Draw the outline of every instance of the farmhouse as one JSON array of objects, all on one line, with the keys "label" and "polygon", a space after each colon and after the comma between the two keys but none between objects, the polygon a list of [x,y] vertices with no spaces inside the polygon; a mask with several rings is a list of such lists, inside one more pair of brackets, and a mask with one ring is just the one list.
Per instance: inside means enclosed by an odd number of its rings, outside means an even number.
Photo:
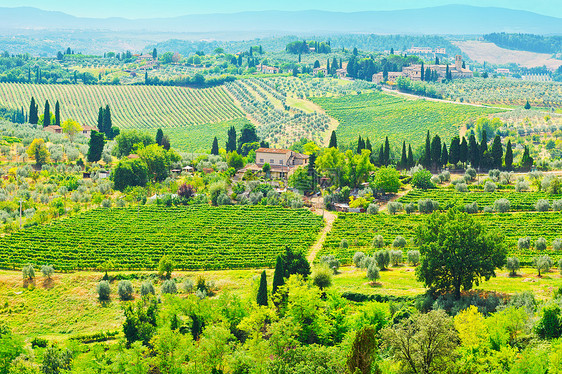
[{"label": "farmhouse", "polygon": [[45,131],[53,133],[57,133],[58,134],[62,133],[62,127],[55,125],[52,125],[45,127],[44,130]]},{"label": "farmhouse", "polygon": [[266,65],[261,64],[256,66],[257,70],[263,72],[261,73],[270,74],[276,74],[280,72],[280,69],[275,67],[268,66]]},{"label": "farmhouse", "polygon": [[320,67],[318,68],[314,68],[313,71],[313,75],[316,76],[320,75],[321,72],[325,77],[327,74],[327,68],[325,67]]},{"label": "farmhouse", "polygon": [[97,131],[99,130],[95,127],[90,126],[86,125],[85,124],[82,128],[82,129],[81,133],[88,137],[90,136],[92,131]]},{"label": "farmhouse", "polygon": [[296,167],[303,165],[308,165],[309,156],[286,149],[260,148],[256,151],[256,160],[255,164],[251,164],[242,169],[241,172],[245,172],[246,170],[257,171],[261,171],[267,162],[270,166],[270,173],[273,178],[285,178]]},{"label": "farmhouse", "polygon": [[345,68],[340,68],[342,69],[337,69],[336,72],[337,77],[341,79],[345,78],[347,75],[347,69]]}]

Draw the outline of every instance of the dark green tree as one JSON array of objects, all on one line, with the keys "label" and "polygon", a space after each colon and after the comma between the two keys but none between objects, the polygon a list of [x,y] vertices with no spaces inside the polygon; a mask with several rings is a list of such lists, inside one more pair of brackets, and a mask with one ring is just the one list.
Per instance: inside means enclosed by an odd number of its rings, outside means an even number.
[{"label": "dark green tree", "polygon": [[463,163],[465,165],[468,160],[468,146],[467,141],[465,137],[463,137],[460,145],[459,154],[459,161]]},{"label": "dark green tree", "polygon": [[34,97],[31,98],[29,113],[29,123],[32,124],[37,124],[39,120],[38,111],[38,106],[35,101]]},{"label": "dark green tree", "polygon": [[420,74],[421,74],[420,80],[423,81],[425,80],[425,73],[424,68],[424,64],[422,61],[421,66]]},{"label": "dark green tree", "polygon": [[43,127],[47,127],[51,125],[50,120],[51,122],[50,111],[50,106],[48,100],[46,100],[45,104],[43,122]]},{"label": "dark green tree", "polygon": [[103,120],[104,116],[104,112],[103,107],[100,107],[98,113],[97,127],[99,132],[101,132],[105,134],[104,124]]},{"label": "dark green tree", "polygon": [[482,139],[480,145],[480,160],[488,150],[488,144],[487,133],[486,131],[482,131],[481,137]]},{"label": "dark green tree", "polygon": [[436,168],[438,168],[440,164],[441,160],[441,149],[442,151],[441,141],[440,137],[437,135],[435,135],[431,143],[431,164]]},{"label": "dark green tree", "polygon": [[530,170],[534,162],[533,158],[530,155],[528,146],[525,146],[524,151],[522,158],[521,165],[525,170]]},{"label": "dark green tree", "polygon": [[153,59],[157,59],[158,57],[157,49],[155,47],[152,52],[152,55]]},{"label": "dark green tree", "polygon": [[115,189],[121,191],[128,187],[140,186],[142,187],[146,186],[148,179],[148,166],[143,160],[137,159],[121,159],[111,174]]},{"label": "dark green tree", "polygon": [[440,165],[443,166],[447,165],[449,157],[447,149],[446,144],[447,143],[443,142],[441,154],[441,158]]},{"label": "dark green tree", "polygon": [[116,135],[116,134],[113,128],[111,115],[111,111],[109,105],[106,105],[106,107],[103,112],[103,128],[107,139],[113,139]]},{"label": "dark green tree", "polygon": [[218,140],[216,136],[215,136],[212,144],[211,153],[213,155],[218,155],[219,153],[219,149]]},{"label": "dark green tree", "polygon": [[429,130],[427,132],[425,144],[423,160],[422,161],[422,165],[426,168],[430,168],[431,166],[431,140]]},{"label": "dark green tree", "polygon": [[272,287],[272,295],[274,295],[277,291],[280,286],[284,285],[285,281],[284,280],[284,276],[285,272],[283,267],[284,263],[283,257],[280,255],[278,255],[276,261],[275,271],[274,273]]},{"label": "dark green tree", "polygon": [[460,160],[460,140],[459,136],[456,136],[452,138],[451,143],[449,150],[449,162],[454,165],[456,165]]},{"label": "dark green tree", "polygon": [[501,137],[498,135],[496,135],[493,142],[491,150],[491,154],[493,161],[493,167],[498,169],[502,167],[503,149],[502,150]]},{"label": "dark green tree", "polygon": [[124,307],[125,321],[123,324],[123,330],[129,348],[133,342],[141,341],[143,345],[148,346],[152,338],[156,331],[157,327],[158,304],[154,297],[140,299],[135,303],[129,303]]},{"label": "dark green tree", "polygon": [[468,160],[473,168],[475,168],[479,167],[480,163],[480,148],[473,133],[469,138],[468,149]]},{"label": "dark green tree", "polygon": [[263,306],[268,306],[267,283],[266,273],[264,269],[261,274],[260,283],[258,291],[256,300],[258,305]]},{"label": "dark green tree", "polygon": [[511,141],[509,139],[506,147],[505,158],[505,166],[507,170],[511,170],[512,169],[513,161],[513,153]]},{"label": "dark green tree", "polygon": [[405,141],[403,141],[403,144],[401,156],[399,167],[402,168],[407,168],[408,164],[408,160],[407,156],[406,145]]},{"label": "dark green tree", "polygon": [[103,133],[93,130],[90,135],[89,145],[89,149],[87,155],[87,162],[98,162],[101,158],[105,142],[105,137]]},{"label": "dark green tree", "polygon": [[414,166],[415,164],[412,149],[410,143],[408,146],[408,167],[410,168]]},{"label": "dark green tree", "polygon": [[459,212],[455,210],[450,210],[445,213],[434,213],[416,228],[415,240],[421,255],[421,261],[416,271],[417,277],[435,294],[447,292],[453,292],[455,298],[459,300],[461,289],[468,290],[472,289],[474,282],[477,286],[483,278],[487,280],[495,275],[495,269],[504,265],[506,258],[506,250],[502,236],[498,232],[489,230],[479,222],[474,220],[469,214]]},{"label": "dark green tree", "polygon": [[59,101],[56,101],[55,108],[55,125],[57,126],[61,126],[61,122],[60,107]]},{"label": "dark green tree", "polygon": [[253,143],[259,143],[259,139],[255,125],[250,123],[246,123],[241,130],[240,135],[238,141],[238,153],[247,156],[247,151],[245,154],[243,147],[244,144]]},{"label": "dark green tree", "polygon": [[162,145],[162,139],[164,135],[162,129],[159,128],[157,131],[155,138],[156,144],[161,145]]},{"label": "dark green tree", "polygon": [[384,165],[389,165],[390,161],[390,147],[389,143],[388,136],[385,138],[384,151]]},{"label": "dark green tree", "polygon": [[361,154],[361,152],[364,148],[365,150],[365,141],[359,135],[358,140],[357,150],[356,152],[357,154]]},{"label": "dark green tree", "polygon": [[377,336],[376,338],[377,330],[372,326],[366,326],[357,332],[349,355],[347,359],[347,368],[349,373],[366,374],[370,374],[373,372],[372,367],[375,362],[375,353],[377,345]]},{"label": "dark green tree", "polygon": [[531,107],[529,100],[527,100],[525,105],[524,108],[524,109],[528,110],[532,108]]},{"label": "dark green tree", "polygon": [[335,130],[333,130],[331,134],[330,140],[328,148],[338,148],[337,143],[337,139]]},{"label": "dark green tree", "polygon": [[285,251],[282,255],[283,262],[284,278],[289,278],[290,275],[295,274],[299,274],[306,278],[310,273],[310,265],[305,256],[302,252],[294,252],[290,247],[286,246]]},{"label": "dark green tree", "polygon": [[228,131],[228,139],[226,143],[226,149],[227,153],[229,153],[236,150],[236,130],[234,126],[231,126]]},{"label": "dark green tree", "polygon": [[370,141],[368,137],[365,143],[365,149],[369,150],[372,154],[372,146]]}]

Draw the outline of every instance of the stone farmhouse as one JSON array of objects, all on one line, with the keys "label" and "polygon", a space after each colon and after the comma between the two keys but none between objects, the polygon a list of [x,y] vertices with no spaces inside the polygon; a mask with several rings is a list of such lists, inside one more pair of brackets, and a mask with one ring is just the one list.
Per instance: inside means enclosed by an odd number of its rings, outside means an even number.
[{"label": "stone farmhouse", "polygon": [[280,72],[280,69],[275,67],[268,66],[266,65],[261,64],[256,66],[256,69],[261,72],[267,74],[276,74]]},{"label": "stone farmhouse", "polygon": [[271,169],[270,171],[272,178],[286,178],[297,166],[308,165],[309,156],[286,149],[260,148],[256,150],[256,160],[255,164],[251,164],[240,170],[242,173],[248,170],[258,172],[262,170],[264,165],[268,163]]}]

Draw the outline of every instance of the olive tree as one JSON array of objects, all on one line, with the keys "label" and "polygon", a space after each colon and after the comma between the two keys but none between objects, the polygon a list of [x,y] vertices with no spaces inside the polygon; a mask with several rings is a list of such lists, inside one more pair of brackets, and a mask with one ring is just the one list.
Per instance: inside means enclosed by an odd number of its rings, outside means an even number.
[{"label": "olive tree", "polygon": [[400,250],[393,250],[391,251],[390,252],[391,262],[395,267],[399,265],[402,262],[403,258],[403,252]]},{"label": "olive tree", "polygon": [[375,251],[374,258],[375,260],[380,269],[382,270],[386,269],[389,265],[390,261],[390,254],[388,250],[380,250],[376,252]]},{"label": "olive tree", "polygon": [[121,280],[118,284],[118,294],[121,300],[131,300],[133,297],[133,287],[131,282],[127,280]]},{"label": "olive tree", "polygon": [[22,267],[22,275],[24,280],[32,281],[35,277],[35,273],[34,268],[32,264],[28,264]]},{"label": "olive tree", "polygon": [[160,259],[158,267],[158,273],[160,277],[161,277],[165,276],[168,280],[170,278],[174,268],[174,264],[168,256],[164,256]]},{"label": "olive tree", "polygon": [[422,199],[418,201],[418,209],[420,213],[423,213],[428,214],[439,209],[439,203],[436,201],[429,199]]},{"label": "olive tree", "polygon": [[326,255],[321,257],[320,262],[325,264],[332,270],[334,274],[337,274],[338,270],[340,266],[340,262],[335,256],[331,255]]},{"label": "olive tree", "polygon": [[332,282],[332,278],[333,270],[325,263],[323,263],[318,265],[313,268],[311,276],[313,284],[318,287],[322,290],[326,288],[331,286]]},{"label": "olive tree", "polygon": [[542,256],[538,256],[534,258],[533,259],[533,264],[536,269],[537,269],[539,278],[541,275],[541,271],[544,272],[548,272],[552,266],[553,264],[552,260],[551,259],[548,255],[544,255]]},{"label": "olive tree", "polygon": [[505,213],[509,211],[510,209],[510,202],[508,199],[502,198],[497,200],[494,203],[494,210],[500,213]]},{"label": "olive tree", "polygon": [[168,279],[162,284],[161,291],[164,294],[173,294],[177,293],[177,287],[175,281]]},{"label": "olive tree", "polygon": [[523,237],[525,238],[520,238],[518,239],[518,243],[517,245],[519,250],[524,249],[529,249],[531,245],[531,238],[529,237]]},{"label": "olive tree", "polygon": [[536,250],[544,251],[547,247],[547,243],[545,238],[541,237],[535,241],[534,245]]},{"label": "olive tree", "polygon": [[367,268],[367,278],[372,281],[376,281],[381,278],[380,277],[380,270],[378,266],[376,261],[371,261],[368,267]]},{"label": "olive tree", "polygon": [[97,291],[98,295],[100,301],[105,301],[109,300],[110,296],[110,286],[108,281],[104,280],[103,280],[98,283],[97,287]]},{"label": "olive tree", "polygon": [[403,204],[399,202],[396,202],[392,201],[387,204],[387,209],[389,213],[389,214],[393,215],[402,210],[403,210]]},{"label": "olive tree", "polygon": [[562,248],[562,239],[560,238],[556,238],[558,239],[554,239],[552,243],[552,246],[554,250],[561,250]]},{"label": "olive tree", "polygon": [[515,276],[517,272],[520,268],[520,262],[518,258],[516,257],[508,257],[506,261],[506,267],[510,272],[510,276]]},{"label": "olive tree", "polygon": [[54,273],[54,269],[53,266],[49,265],[44,265],[41,267],[41,271],[44,277],[50,279]]},{"label": "olive tree", "polygon": [[543,199],[539,199],[535,205],[535,209],[540,212],[544,212],[549,211],[550,207],[550,205],[549,200]]},{"label": "olive tree", "polygon": [[465,207],[465,212],[470,214],[474,214],[478,213],[479,209],[477,202],[471,202],[473,203],[466,204]]},{"label": "olive tree", "polygon": [[146,281],[141,284],[140,291],[141,296],[145,296],[150,294],[154,295],[155,293],[154,287],[151,281]]},{"label": "olive tree", "polygon": [[397,236],[394,240],[392,244],[393,247],[396,248],[401,248],[405,247],[407,243],[405,238],[401,236]]},{"label": "olive tree", "polygon": [[358,251],[359,252],[355,252],[355,253],[352,260],[355,267],[360,268],[361,268],[362,263],[366,257],[364,252]]},{"label": "olive tree", "polygon": [[372,243],[372,247],[375,248],[380,248],[384,247],[385,244],[384,239],[382,235],[376,235],[373,239]]},{"label": "olive tree", "polygon": [[419,264],[420,258],[420,252],[417,250],[411,250],[407,252],[408,263],[409,262],[412,266],[416,266]]}]

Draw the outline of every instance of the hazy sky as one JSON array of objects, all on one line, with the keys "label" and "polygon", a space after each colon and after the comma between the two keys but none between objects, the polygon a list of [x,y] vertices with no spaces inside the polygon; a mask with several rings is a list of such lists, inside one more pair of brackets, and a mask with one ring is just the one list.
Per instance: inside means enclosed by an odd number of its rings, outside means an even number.
[{"label": "hazy sky", "polygon": [[117,16],[129,18],[140,18],[163,17],[191,14],[214,13],[228,13],[253,10],[303,10],[316,9],[336,11],[389,10],[428,7],[449,4],[465,4],[479,6],[493,6],[532,11],[538,13],[562,18],[562,0],[556,0],[344,0],[274,0],[213,0],[207,1],[195,0],[97,0],[93,1],[79,0],[0,0],[0,6],[14,7],[19,6],[31,6],[47,10],[57,10],[78,16],[99,17],[108,17]]}]

